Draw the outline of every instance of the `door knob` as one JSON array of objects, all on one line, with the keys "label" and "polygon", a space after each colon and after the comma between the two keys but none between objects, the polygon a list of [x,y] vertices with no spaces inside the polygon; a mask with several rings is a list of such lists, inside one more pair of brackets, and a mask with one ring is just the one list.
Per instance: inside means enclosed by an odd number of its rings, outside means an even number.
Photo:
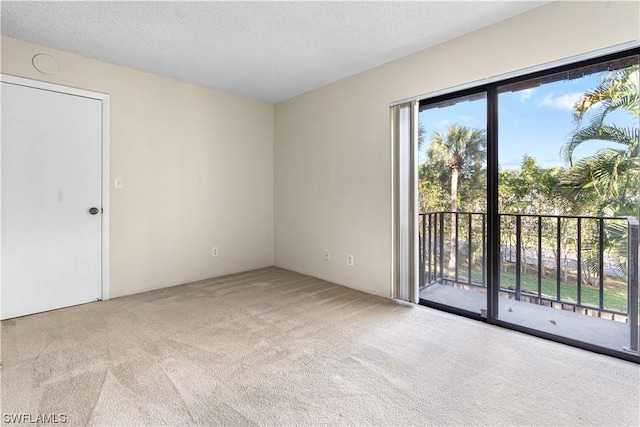
[{"label": "door knob", "polygon": [[93,207],[89,209],[89,213],[92,215],[95,215],[99,213],[99,209],[95,207]]}]

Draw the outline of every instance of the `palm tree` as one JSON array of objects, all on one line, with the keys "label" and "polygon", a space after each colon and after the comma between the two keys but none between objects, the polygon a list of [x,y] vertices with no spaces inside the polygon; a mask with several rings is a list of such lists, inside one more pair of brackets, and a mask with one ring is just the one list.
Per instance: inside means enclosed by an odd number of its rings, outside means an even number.
[{"label": "palm tree", "polygon": [[[486,157],[486,136],[483,130],[452,124],[445,130],[444,134],[437,132],[432,136],[428,154],[430,161],[434,164],[448,167],[450,171],[450,212],[458,212],[458,186],[460,175],[471,170],[478,170]],[[456,265],[456,257],[454,249],[457,236],[455,224],[456,216],[452,213],[451,220],[450,254],[448,268],[450,276],[454,270]]]},{"label": "palm tree", "polygon": [[[571,196],[580,196],[595,192],[600,200],[599,211],[607,210],[616,215],[630,214],[638,216],[638,186],[640,182],[640,167],[638,127],[622,127],[604,122],[612,111],[623,111],[630,115],[637,123],[640,117],[639,65],[634,65],[604,74],[595,89],[585,92],[574,105],[574,118],[577,128],[572,137],[562,148],[562,156],[570,166],[561,183],[561,187]],[[574,152],[582,143],[593,140],[609,141],[618,144],[616,148],[605,149],[574,163],[573,158]],[[581,125],[588,113],[594,113],[586,127]]]},{"label": "palm tree", "polygon": [[[640,181],[640,149],[639,127],[624,127],[604,122],[613,111],[621,111],[632,117],[637,126],[640,120],[640,75],[638,64],[612,71],[603,75],[595,89],[585,92],[574,105],[574,117],[577,127],[570,141],[564,145],[561,152],[565,160],[570,166],[561,180],[560,187],[569,196],[580,198],[596,198],[598,214],[609,216],[638,216],[640,203],[639,191]],[[573,158],[574,152],[582,143],[594,140],[606,141],[616,143],[616,147],[601,150],[574,163]],[[626,227],[614,223],[607,226],[604,237],[606,247],[615,247],[625,240],[627,232]],[[595,271],[597,266],[597,257],[602,248],[594,243],[587,243],[583,260],[587,271]],[[622,245],[619,254],[622,263],[616,266],[624,273],[627,257],[626,246]],[[588,114],[592,114],[589,123],[583,127],[583,122]]]}]

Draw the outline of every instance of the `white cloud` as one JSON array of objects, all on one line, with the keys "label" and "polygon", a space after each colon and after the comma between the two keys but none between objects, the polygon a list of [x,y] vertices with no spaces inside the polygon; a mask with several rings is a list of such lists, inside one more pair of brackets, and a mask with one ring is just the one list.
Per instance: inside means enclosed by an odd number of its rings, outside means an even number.
[{"label": "white cloud", "polygon": [[556,97],[553,96],[553,92],[545,95],[538,105],[541,106],[545,106],[556,109],[563,110],[571,111],[579,97],[583,95],[581,92],[564,94]]},{"label": "white cloud", "polygon": [[520,100],[521,102],[525,102],[526,100],[530,99],[532,95],[535,90],[535,88],[529,88],[531,89],[527,89],[520,91]]}]

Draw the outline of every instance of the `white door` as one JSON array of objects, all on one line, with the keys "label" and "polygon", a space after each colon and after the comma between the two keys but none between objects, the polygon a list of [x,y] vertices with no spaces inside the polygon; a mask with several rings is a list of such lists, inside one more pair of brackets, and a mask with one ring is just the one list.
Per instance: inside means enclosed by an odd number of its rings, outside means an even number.
[{"label": "white door", "polygon": [[1,308],[2,319],[15,317],[88,302],[101,299],[101,180],[102,106],[100,100],[2,82],[1,93],[1,184],[1,238],[2,270]]}]

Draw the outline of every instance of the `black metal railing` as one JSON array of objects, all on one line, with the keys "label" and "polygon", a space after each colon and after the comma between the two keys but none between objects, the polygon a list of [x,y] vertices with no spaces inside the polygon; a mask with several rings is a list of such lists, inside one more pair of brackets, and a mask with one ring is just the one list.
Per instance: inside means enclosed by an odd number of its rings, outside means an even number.
[{"label": "black metal railing", "polygon": [[[598,316],[607,314],[618,320],[629,322],[631,329],[631,349],[638,352],[638,220],[618,217],[568,216],[500,213],[501,260],[512,267],[513,274],[504,276],[500,285],[500,293],[516,300],[549,305],[560,304],[576,311],[582,309]],[[487,213],[477,212],[438,212],[419,213],[419,282],[421,289],[436,283],[473,288],[487,287],[486,263],[487,255]],[[619,300],[616,308],[607,303],[605,283],[606,276],[622,282],[626,277],[626,309]],[[611,257],[605,254],[616,244],[620,254],[626,252],[626,266],[612,265]],[[555,290],[550,292],[549,281],[544,280],[545,268],[555,269]],[[528,286],[523,287],[523,271],[534,266],[535,286],[528,280]],[[575,285],[575,292],[569,296],[562,290],[565,284]],[[571,271],[574,282],[570,283],[568,272]],[[590,298],[584,298],[587,289]]]}]

